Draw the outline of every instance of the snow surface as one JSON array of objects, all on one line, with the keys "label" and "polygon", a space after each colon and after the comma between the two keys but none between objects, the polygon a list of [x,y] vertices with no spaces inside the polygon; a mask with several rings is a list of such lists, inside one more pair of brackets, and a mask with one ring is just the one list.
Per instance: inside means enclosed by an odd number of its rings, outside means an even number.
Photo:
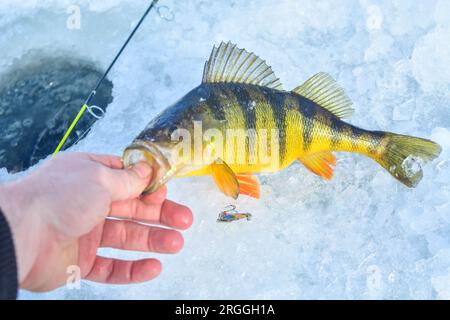
[{"label": "snow surface", "polygon": [[[430,138],[443,145],[443,152],[437,160],[425,167],[424,179],[416,189],[406,189],[374,162],[357,155],[341,154],[333,182],[324,182],[297,164],[279,174],[262,176],[262,200],[243,198],[236,202],[239,210],[252,212],[253,221],[228,224],[215,223],[219,211],[232,202],[219,193],[209,178],[193,178],[171,181],[169,197],[189,205],[195,213],[195,225],[187,233],[184,251],[176,256],[160,256],[164,264],[163,274],[153,282],[128,286],[107,286],[83,281],[80,290],[61,289],[45,294],[21,293],[21,298],[82,299],[88,298],[187,299],[216,298],[272,298],[276,299],[357,298],[367,299],[426,298],[450,299],[450,63],[450,0],[275,1],[271,0],[227,1],[168,1],[160,1],[160,16],[154,11],[109,76],[114,83],[114,100],[103,120],[96,123],[88,137],[71,150],[119,154],[123,149],[157,112],[199,84],[204,63],[214,43],[230,40],[267,60],[287,88],[294,88],[316,72],[325,71],[337,78],[354,101],[356,110],[352,123],[368,129],[386,130]],[[31,50],[61,53],[89,58],[105,68],[150,1],[97,0],[93,1],[1,0],[0,5],[0,72]],[[82,30],[66,29],[67,7],[72,3],[81,5]],[[137,253],[121,253],[121,257],[134,258],[145,256]],[[0,174],[2,180],[16,179],[3,170]],[[103,255],[119,254],[111,250],[103,250]]]}]

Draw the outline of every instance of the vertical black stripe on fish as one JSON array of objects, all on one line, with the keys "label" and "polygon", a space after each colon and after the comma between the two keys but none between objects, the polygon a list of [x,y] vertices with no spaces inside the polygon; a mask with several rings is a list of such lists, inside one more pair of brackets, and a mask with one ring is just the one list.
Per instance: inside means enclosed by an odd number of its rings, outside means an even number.
[{"label": "vertical black stripe on fish", "polygon": [[250,129],[256,129],[256,103],[252,101],[252,100],[248,91],[250,89],[246,87],[241,87],[234,90],[235,95],[244,116],[245,125],[247,130]]},{"label": "vertical black stripe on fish", "polygon": [[343,136],[344,128],[344,123],[338,118],[334,116],[332,116],[330,122],[331,120],[331,148],[335,147],[339,145]]},{"label": "vertical black stripe on fish", "polygon": [[261,87],[260,89],[266,100],[269,104],[272,109],[274,119],[279,135],[279,159],[281,164],[284,163],[286,152],[286,114],[285,101],[287,93],[277,91],[269,88]]},{"label": "vertical black stripe on fish", "polygon": [[[248,136],[246,140],[246,156],[250,158],[250,155],[255,153],[255,150],[250,150],[251,148],[254,149],[256,145],[255,136],[251,133],[256,131],[256,102],[252,101],[250,94],[248,90],[252,90],[246,86],[235,86],[233,91],[235,95],[237,101],[241,109],[244,118],[245,126],[246,131],[247,129]],[[250,139],[254,140],[252,144],[250,144]],[[249,164],[251,159],[246,159]],[[251,162],[254,162],[253,158]]]},{"label": "vertical black stripe on fish", "polygon": [[368,148],[369,153],[374,154],[377,152],[378,147],[380,143],[384,137],[385,134],[383,132],[379,131],[372,131],[374,132],[370,132],[370,139],[369,150]]},{"label": "vertical black stripe on fish", "polygon": [[310,100],[303,97],[299,97],[299,110],[302,115],[303,144],[303,148],[306,152],[308,150],[312,142],[313,133],[314,125],[314,120],[317,110],[317,106]]},{"label": "vertical black stripe on fish", "polygon": [[226,116],[224,111],[224,107],[221,101],[221,89],[217,85],[212,88],[211,89],[211,93],[208,98],[207,103],[214,119],[221,121],[225,121],[226,120]]},{"label": "vertical black stripe on fish", "polygon": [[364,132],[363,130],[358,128],[358,127],[351,126],[351,140],[352,146],[354,149],[358,148],[359,141],[362,136],[363,136]]}]

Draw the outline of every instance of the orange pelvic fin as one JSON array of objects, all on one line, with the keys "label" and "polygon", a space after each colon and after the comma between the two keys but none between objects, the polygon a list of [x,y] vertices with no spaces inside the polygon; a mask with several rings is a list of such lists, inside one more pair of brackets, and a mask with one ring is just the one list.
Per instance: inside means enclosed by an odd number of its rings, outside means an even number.
[{"label": "orange pelvic fin", "polygon": [[303,157],[298,160],[301,162],[311,171],[317,175],[321,176],[327,180],[331,180],[334,173],[333,166],[336,166],[336,157],[330,152],[321,152],[317,153]]},{"label": "orange pelvic fin", "polygon": [[257,177],[251,174],[236,174],[236,177],[238,181],[239,185],[239,192],[240,194],[249,196],[258,199],[260,198],[260,187],[259,182]]},{"label": "orange pelvic fin", "polygon": [[230,167],[224,162],[220,158],[210,165],[211,174],[216,184],[221,191],[226,195],[237,199],[240,191],[239,183],[236,176]]}]

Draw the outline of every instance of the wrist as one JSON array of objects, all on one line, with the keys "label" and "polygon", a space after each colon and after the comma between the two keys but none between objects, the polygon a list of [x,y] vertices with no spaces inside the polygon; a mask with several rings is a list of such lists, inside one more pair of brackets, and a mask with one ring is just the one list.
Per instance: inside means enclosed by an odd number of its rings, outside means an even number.
[{"label": "wrist", "polygon": [[38,237],[41,224],[30,209],[32,206],[31,199],[27,196],[27,192],[22,187],[20,182],[14,182],[0,186],[0,207],[9,225],[13,240],[16,256],[16,261],[19,284],[24,280],[32,268],[37,258],[38,250],[40,241]]}]

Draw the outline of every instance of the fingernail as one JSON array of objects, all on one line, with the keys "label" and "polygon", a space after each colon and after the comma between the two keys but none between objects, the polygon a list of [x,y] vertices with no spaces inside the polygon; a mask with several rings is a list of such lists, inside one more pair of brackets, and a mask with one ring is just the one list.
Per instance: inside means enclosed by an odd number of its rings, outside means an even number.
[{"label": "fingernail", "polygon": [[134,166],[132,170],[134,170],[141,179],[147,178],[151,175],[152,171],[152,169],[148,164],[144,162],[140,162]]}]

